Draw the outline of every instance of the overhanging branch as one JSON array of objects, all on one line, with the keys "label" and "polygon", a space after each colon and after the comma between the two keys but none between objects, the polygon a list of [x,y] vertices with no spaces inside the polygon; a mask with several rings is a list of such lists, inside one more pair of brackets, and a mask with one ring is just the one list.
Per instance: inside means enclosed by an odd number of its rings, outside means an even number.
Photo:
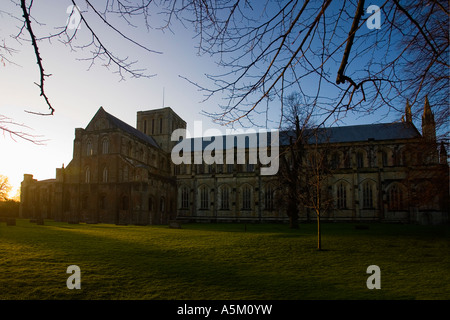
[{"label": "overhanging branch", "polygon": [[40,72],[40,83],[35,83],[40,89],[40,94],[44,99],[49,108],[49,113],[39,113],[28,111],[25,112],[41,115],[53,115],[55,110],[52,106],[46,94],[45,95],[44,85],[45,77],[49,77],[51,74],[45,74],[44,69],[42,63],[42,59],[40,55],[39,48],[37,44],[36,38],[34,34],[31,26],[31,22],[29,12],[31,8],[32,2],[28,10],[26,5],[25,0],[21,0],[21,6],[23,13],[23,17],[25,20],[26,29],[30,35],[32,45],[34,49],[37,62]]}]

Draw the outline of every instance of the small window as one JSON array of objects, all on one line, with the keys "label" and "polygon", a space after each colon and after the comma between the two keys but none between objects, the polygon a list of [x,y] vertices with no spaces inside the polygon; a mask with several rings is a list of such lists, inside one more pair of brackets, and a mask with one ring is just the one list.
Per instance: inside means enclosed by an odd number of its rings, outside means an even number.
[{"label": "small window", "polygon": [[90,171],[89,167],[87,167],[85,173],[85,183],[90,183],[90,177],[91,179],[90,174],[91,176]]}]

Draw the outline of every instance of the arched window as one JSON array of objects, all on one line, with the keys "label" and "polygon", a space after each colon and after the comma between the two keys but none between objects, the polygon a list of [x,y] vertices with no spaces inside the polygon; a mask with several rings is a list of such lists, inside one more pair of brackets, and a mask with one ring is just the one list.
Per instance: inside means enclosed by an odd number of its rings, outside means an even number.
[{"label": "arched window", "polygon": [[245,210],[251,210],[251,188],[248,186],[244,186],[242,190],[242,209]]},{"label": "arched window", "polygon": [[391,211],[400,210],[404,209],[404,196],[402,188],[397,184],[394,184],[389,190],[387,194],[388,208]]},{"label": "arched window", "polygon": [[221,210],[229,210],[230,208],[230,196],[229,198],[230,192],[230,187],[226,186],[228,185],[223,185],[220,190],[220,201],[221,199],[220,206]]},{"label": "arched window", "polygon": [[207,187],[206,186],[202,186],[200,190],[200,209],[208,209],[209,207],[209,191]]},{"label": "arched window", "polygon": [[93,155],[93,148],[92,141],[90,139],[87,141],[86,152],[87,156],[89,156]]},{"label": "arched window", "polygon": [[272,211],[274,208],[273,200],[274,198],[274,191],[272,185],[268,185],[266,188],[265,192],[264,197],[265,210]]},{"label": "arched window", "polygon": [[183,187],[181,193],[181,208],[184,209],[188,209],[189,207],[189,189],[187,187]]},{"label": "arched window", "polygon": [[162,197],[160,199],[160,212],[163,213],[165,212],[165,199],[166,198]]},{"label": "arched window", "polygon": [[89,167],[88,166],[85,171],[85,183],[90,183],[90,177],[91,179],[90,174],[91,176],[90,171]]},{"label": "arched window", "polygon": [[148,211],[153,211],[153,199],[154,198],[150,197],[148,199]]},{"label": "arched window", "polygon": [[127,145],[126,151],[126,155],[130,157],[132,156],[132,145],[130,141]]},{"label": "arched window", "polygon": [[367,181],[363,184],[362,197],[363,195],[363,208],[369,209],[367,208],[373,208],[373,187],[371,183]]},{"label": "arched window", "polygon": [[336,204],[338,209],[346,209],[347,207],[347,190],[346,185],[344,182],[340,182],[337,186],[337,193]]},{"label": "arched window", "polygon": [[108,168],[106,167],[104,167],[103,172],[103,177],[102,181],[105,183],[108,182]]},{"label": "arched window", "polygon": [[109,152],[109,140],[108,138],[104,138],[102,141],[102,154],[108,154]]}]

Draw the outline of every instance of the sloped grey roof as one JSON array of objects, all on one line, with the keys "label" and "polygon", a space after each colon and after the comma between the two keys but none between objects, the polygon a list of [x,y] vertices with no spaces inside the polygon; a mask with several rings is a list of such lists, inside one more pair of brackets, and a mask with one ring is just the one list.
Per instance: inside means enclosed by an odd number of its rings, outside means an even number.
[{"label": "sloped grey roof", "polygon": [[109,120],[112,125],[120,129],[141,140],[152,145],[157,148],[160,148],[158,144],[156,142],[152,137],[147,135],[119,119],[105,111],[104,111],[107,119]]},{"label": "sloped grey roof", "polygon": [[317,134],[309,132],[307,133],[309,137],[308,143],[315,143],[317,136],[319,143],[339,143],[352,142],[377,141],[381,141],[416,138],[421,136],[420,134],[413,124],[401,122],[403,123],[387,123],[375,124],[359,125],[336,127],[320,128]]},{"label": "sloped grey roof", "polygon": [[[413,124],[405,123],[383,123],[381,124],[374,124],[334,127],[322,128],[318,129],[316,134],[311,130],[305,130],[305,137],[309,137],[308,142],[312,144],[316,142],[316,136],[319,143],[343,143],[350,142],[381,141],[416,138],[421,136]],[[206,141],[202,138],[190,138],[186,139],[186,143],[191,145],[191,151],[199,151],[199,146],[203,151],[210,143],[212,149],[223,150],[236,147],[240,148],[244,144],[245,148],[252,147],[259,147],[259,138],[258,133],[243,134],[226,135],[209,138]],[[284,131],[279,133],[279,145],[281,146],[290,144],[290,136],[295,137],[295,131]],[[267,132],[267,143],[270,145],[271,133]],[[256,140],[255,144],[251,143]]]}]

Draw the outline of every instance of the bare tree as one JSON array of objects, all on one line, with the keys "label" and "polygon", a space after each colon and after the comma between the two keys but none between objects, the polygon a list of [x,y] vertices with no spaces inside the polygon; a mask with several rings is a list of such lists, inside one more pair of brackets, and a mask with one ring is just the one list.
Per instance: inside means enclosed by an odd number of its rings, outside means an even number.
[{"label": "bare tree", "polygon": [[0,130],[4,136],[9,136],[13,141],[21,140],[25,140],[33,143],[39,145],[41,145],[45,143],[41,136],[28,133],[31,129],[27,126],[23,124],[15,122],[10,118],[0,115]]},{"label": "bare tree", "polygon": [[[135,66],[137,62],[118,55],[103,42],[94,20],[100,21],[111,32],[150,53],[159,53],[128,36],[113,23],[117,17],[132,26],[140,23],[148,29],[172,30],[175,20],[187,26],[192,25],[197,34],[199,53],[214,56],[222,73],[207,75],[207,83],[184,77],[205,92],[205,100],[216,95],[225,95],[226,101],[218,111],[208,110],[203,112],[222,124],[235,123],[270,126],[281,125],[285,97],[295,90],[315,103],[322,122],[332,119],[338,120],[349,111],[372,112],[380,108],[387,114],[400,110],[407,98],[413,106],[421,103],[427,94],[430,98],[439,131],[443,137],[448,137],[449,45],[449,3],[435,0],[384,1],[379,7],[370,5],[365,0],[327,1],[267,1],[232,0],[106,1],[94,3],[88,0],[71,0],[73,7],[72,15],[77,15],[83,28],[87,29],[90,36],[87,42],[77,43],[77,30],[62,26],[50,35],[38,35],[36,29],[32,27],[33,16],[32,11],[33,1],[20,0],[22,28],[16,38],[23,38],[26,33],[33,46],[39,68],[39,87],[52,115],[54,109],[45,93],[44,80],[50,75],[44,71],[45,58],[39,53],[39,41],[57,38],[72,49],[90,49],[91,56],[85,57],[93,64],[100,61],[119,75],[121,79],[126,76],[137,77],[153,76]],[[152,15],[163,17],[163,22],[156,26],[151,25]],[[280,114],[279,121],[273,121],[273,114]],[[261,115],[265,120],[264,125],[257,121]]]},{"label": "bare tree", "polygon": [[313,211],[316,217],[317,225],[317,249],[322,251],[322,241],[321,218],[325,212],[334,207],[335,201],[329,189],[329,184],[328,180],[332,174],[328,161],[328,156],[331,149],[327,141],[328,139],[324,130],[320,128],[315,128],[308,138],[308,148],[301,171],[301,175],[304,180],[303,187],[298,190],[298,197],[303,207]]},{"label": "bare tree", "polygon": [[283,122],[285,127],[281,134],[281,138],[286,145],[280,154],[279,189],[284,192],[279,192],[285,205],[291,228],[298,228],[299,209],[305,211],[309,219],[309,211],[313,212],[316,218],[318,239],[317,248],[322,250],[320,217],[335,204],[328,188],[328,179],[331,174],[331,169],[328,164],[328,156],[332,149],[329,143],[326,130],[316,125],[312,119],[316,107],[309,103],[299,93],[293,93],[286,97],[284,104]]},{"label": "bare tree", "polygon": [[9,192],[10,192],[12,188],[9,182],[9,181],[8,177],[1,175],[0,176],[0,201],[4,201],[8,199]]}]

